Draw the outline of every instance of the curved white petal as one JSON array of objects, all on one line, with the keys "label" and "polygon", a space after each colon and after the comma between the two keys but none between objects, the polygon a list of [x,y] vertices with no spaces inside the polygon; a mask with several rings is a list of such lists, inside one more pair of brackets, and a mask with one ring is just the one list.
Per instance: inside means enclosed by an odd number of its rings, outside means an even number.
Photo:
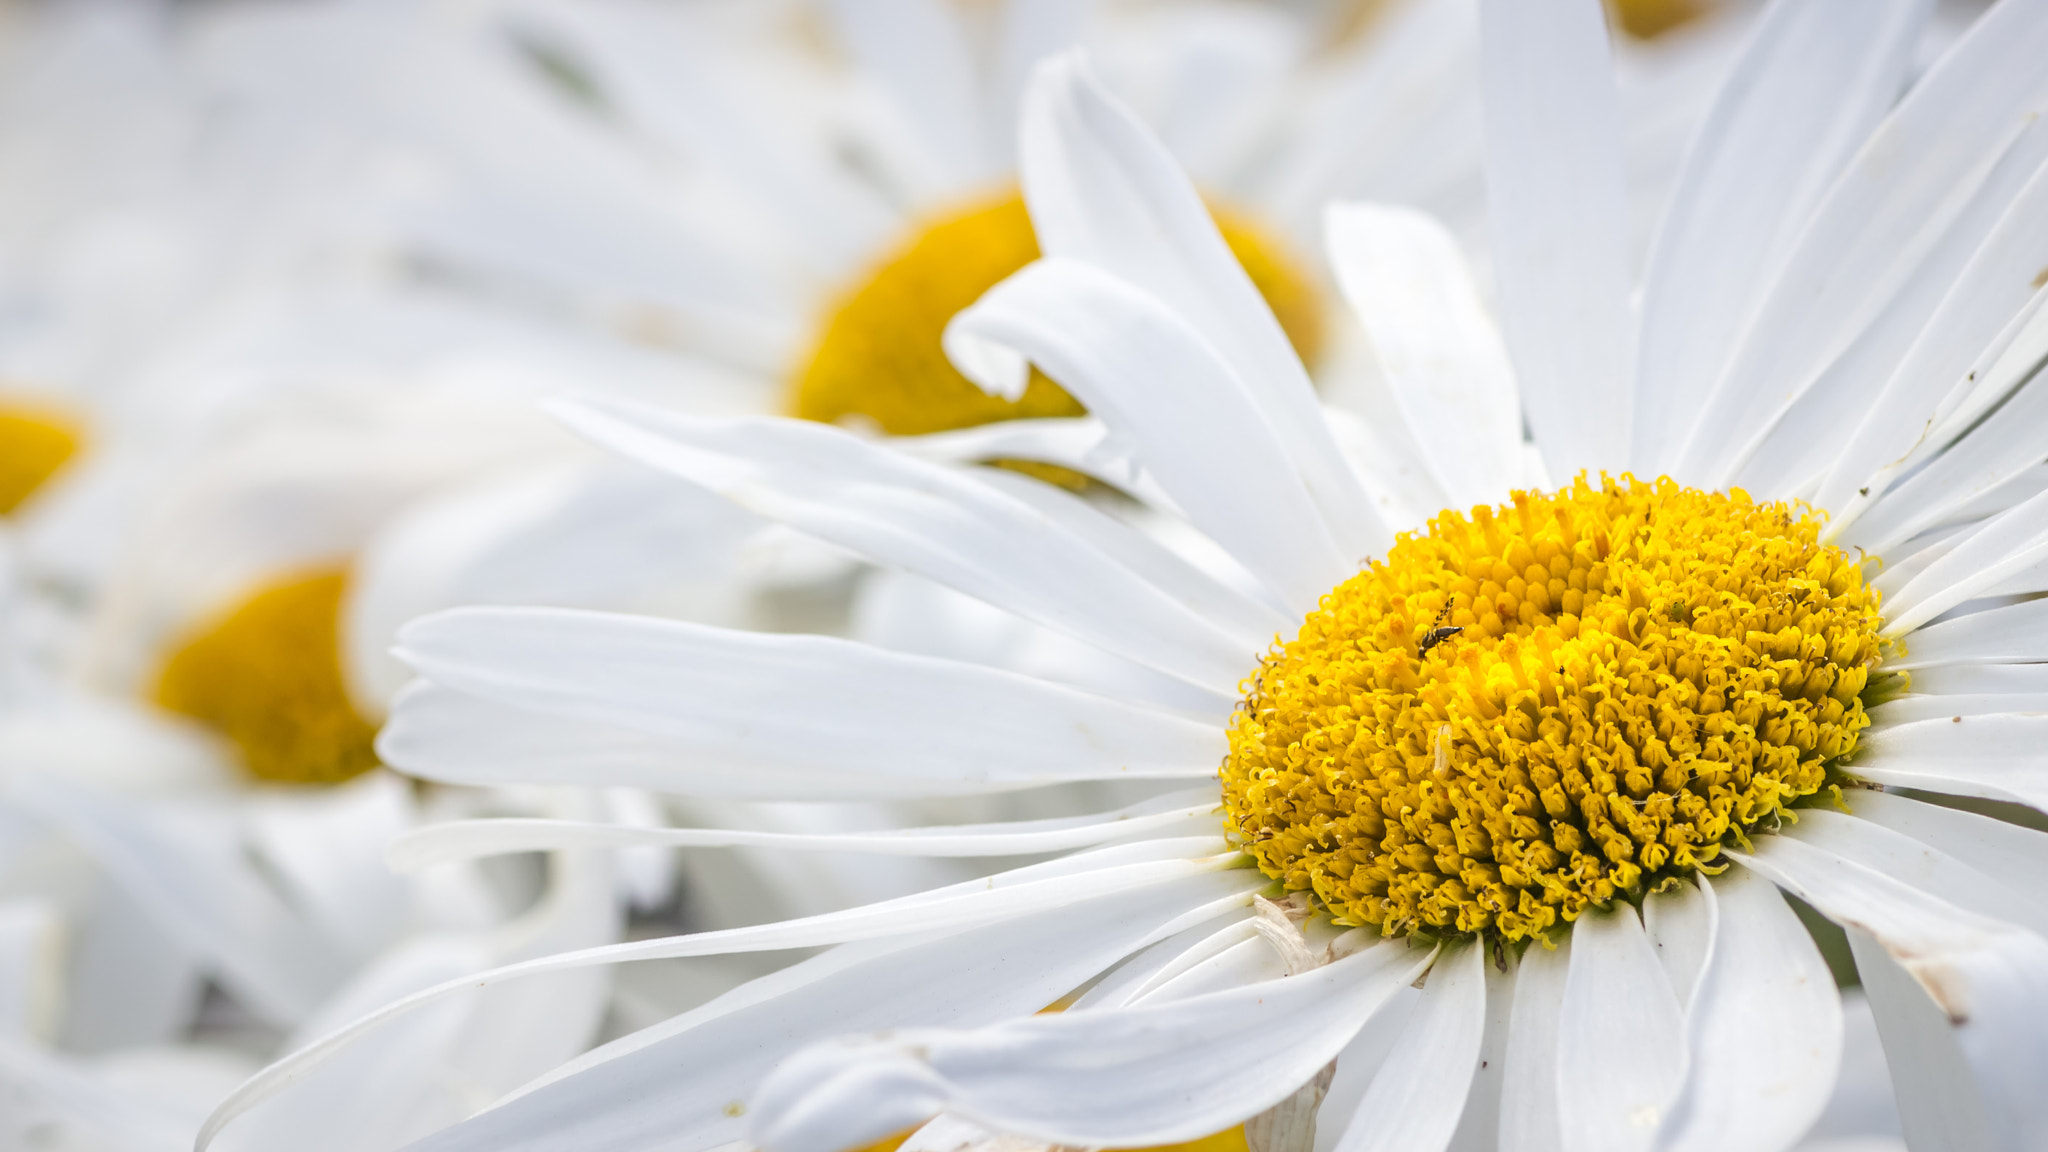
[{"label": "curved white petal", "polygon": [[[2048,1074],[2048,941],[2034,933],[1969,912],[1841,857],[1784,835],[1761,838],[1753,854],[1730,853],[1732,858],[1757,870],[1845,927],[1874,937],[1942,1013],[1983,1099],[1986,1123],[1997,1148],[2024,1148],[2032,1135],[2048,1130],[2048,1098],[2039,1091]],[[1872,984],[1873,1002],[1883,1028],[1889,999]],[[1911,1066],[1894,1064],[1895,1075]]]},{"label": "curved white petal", "polygon": [[1506,948],[1489,948],[1482,962],[1486,987],[1486,1017],[1478,1064],[1457,1127],[1447,1147],[1450,1152],[1495,1152],[1499,1148],[1502,1113],[1502,1091],[1505,1079],[1508,1041],[1517,980],[1518,960]]},{"label": "curved white petal", "polygon": [[2048,810],[2048,762],[2041,756],[2043,738],[2048,738],[2048,714],[2001,713],[1989,715],[1917,721],[1866,734],[1856,756],[1853,771],[1862,778],[1875,782],[1956,794],[2013,800]]},{"label": "curved white petal", "polygon": [[1909,1149],[1938,1149],[1942,1152],[2002,1152],[2003,1148],[1992,1136],[1985,1099],[1950,1019],[1905,967],[1871,934],[1853,926],[1845,929],[1889,1069],[1897,1114]]},{"label": "curved white petal", "polygon": [[1522,416],[1513,370],[1454,239],[1442,225],[1412,208],[1341,202],[1326,209],[1325,227],[1331,263],[1347,302],[1362,323],[1406,423],[1425,450],[1436,479],[1457,506],[1498,503],[1521,476]]},{"label": "curved white petal", "polygon": [[[914,457],[943,463],[966,464],[1008,459],[1020,459],[1060,465],[1117,487],[1158,508],[1173,510],[1174,504],[1142,468],[1123,451],[1099,420],[1089,417],[1003,420],[964,429],[890,439],[891,447]],[[1028,364],[1019,356],[1017,364],[1028,371]]]},{"label": "curved white petal", "polygon": [[589,400],[556,408],[563,420],[601,444],[726,496],[744,508],[889,566],[918,573],[976,598],[1146,665],[1229,694],[1257,657],[1186,605],[1151,586],[1109,555],[1037,508],[958,469],[917,460],[825,424],[783,419],[706,419],[613,401]]},{"label": "curved white petal", "polygon": [[[563,610],[458,609],[414,622],[402,633],[401,657],[434,682],[488,700],[659,735],[726,771],[836,769],[859,775],[997,782],[1109,776],[1208,774],[1223,757],[1221,727],[1120,703],[1000,670],[894,653],[826,637],[732,632],[679,622]],[[385,746],[393,764],[406,763],[407,744],[394,736]],[[889,741],[872,738],[880,720],[896,733]],[[395,717],[403,722],[409,697],[400,700]]]},{"label": "curved white petal", "polygon": [[1270,309],[1233,256],[1190,181],[1151,133],[1096,82],[1076,53],[1041,64],[1026,96],[1019,136],[1023,191],[1044,253],[1087,262],[1160,300],[1205,335],[1277,434],[1342,553],[1355,557],[1379,553],[1391,541],[1325,425],[1309,378]]},{"label": "curved white petal", "polygon": [[1296,611],[1302,611],[1357,566],[1362,554],[1348,555],[1337,541],[1281,437],[1238,375],[1199,331],[1153,296],[1086,263],[1049,256],[1012,275],[950,321],[947,340],[968,334],[1016,348],[1085,404],[1132,452],[1195,525],[1222,545]]},{"label": "curved white petal", "polygon": [[[2043,834],[1974,814],[1939,808],[1903,797],[1859,791],[1850,794],[1856,815],[1821,809],[1802,812],[1800,822],[1782,833],[1981,915],[2025,927],[2048,938],[2048,900],[2041,899],[2032,878],[2048,860],[2048,852],[2042,849]],[[1947,844],[1959,844],[1986,868],[1947,850]],[[1920,838],[1907,828],[1921,828],[1945,841],[1940,845]]]},{"label": "curved white petal", "polygon": [[1483,943],[1467,943],[1446,951],[1431,968],[1417,1006],[1385,1064],[1368,1089],[1349,1128],[1335,1146],[1337,1152],[1443,1152],[1457,1127],[1478,1067],[1487,1018],[1486,948]]},{"label": "curved white petal", "polygon": [[1609,910],[1588,910],[1573,924],[1571,957],[1558,1024],[1557,1082],[1559,1123],[1564,1148],[1599,1152],[1647,1149],[1683,1080],[1684,1034],[1680,1004],[1634,908],[1618,900]]},{"label": "curved white petal", "polygon": [[1567,479],[1581,469],[1620,468],[1628,462],[1633,376],[1631,278],[1626,241],[1628,206],[1622,169],[1620,121],[1602,10],[1589,0],[1481,0],[1481,87],[1485,118],[1485,172],[1489,221],[1503,328],[1532,430],[1553,479]]},{"label": "curved white petal", "polygon": [[1833,178],[1899,93],[1928,3],[1924,0],[1826,0],[1820,3],[1775,2],[1759,19],[1692,143],[1655,240],[1643,284],[1631,465],[1655,475],[1681,440],[1784,253]]},{"label": "curved white petal", "polygon": [[1727,1148],[1789,1148],[1813,1123],[1825,1107],[1840,1064],[1843,1026],[1841,1005],[1831,973],[1802,923],[1768,879],[1740,868],[1712,880],[1700,878],[1701,891],[1711,891],[1718,913],[1713,952],[1687,1009],[1687,1068],[1683,1086],[1657,1133],[1658,1152],[1715,1152]]},{"label": "curved white petal", "polygon": [[1559,1039],[1566,988],[1570,969],[1571,935],[1560,934],[1563,938],[1554,950],[1534,941],[1526,948],[1516,971],[1500,1097],[1499,1152],[1559,1152],[1576,1146],[1564,1142],[1559,1116]]},{"label": "curved white petal", "polygon": [[1189,915],[1210,916],[1223,904],[1246,905],[1251,892],[1242,873],[1207,876],[1161,888],[1112,896],[963,932],[848,945],[744,985],[701,1007],[587,1053],[487,1111],[416,1146],[419,1152],[531,1152],[571,1146],[582,1152],[630,1152],[652,1145],[706,1150],[744,1137],[763,1077],[795,1048],[850,1029],[901,1027],[973,1027],[1034,1012],[1128,954],[1175,930]]},{"label": "curved white petal", "polygon": [[1984,876],[1995,879],[2004,890],[2034,909],[2030,923],[2036,931],[2048,934],[2048,899],[2043,899],[2038,879],[2048,873],[2048,833],[1978,814],[1927,803],[1896,794],[1859,791],[1849,797],[1855,817],[1893,831],[1960,861]]},{"label": "curved white petal", "polygon": [[1072,906],[1119,892],[1152,891],[1207,873],[1233,871],[1235,853],[1190,860],[1191,854],[1223,847],[1217,839],[1198,841],[1157,841],[1081,854],[987,878],[864,907],[777,923],[592,948],[540,957],[439,984],[390,1003],[272,1064],[220,1103],[200,1134],[200,1152],[231,1119],[312,1072],[359,1038],[395,1018],[458,993],[520,979],[623,962],[794,948],[958,930]]},{"label": "curved white petal", "polygon": [[1393,994],[1425,971],[1434,955],[1386,941],[1305,974],[1160,1005],[1039,1016],[969,1032],[909,1030],[815,1047],[788,1059],[762,1087],[755,1110],[754,1137],[769,1152],[833,1152],[870,1142],[945,1110],[998,1130],[1069,1144],[1135,1146],[1190,1140],[1242,1121],[1295,1091],[1319,1071]]}]

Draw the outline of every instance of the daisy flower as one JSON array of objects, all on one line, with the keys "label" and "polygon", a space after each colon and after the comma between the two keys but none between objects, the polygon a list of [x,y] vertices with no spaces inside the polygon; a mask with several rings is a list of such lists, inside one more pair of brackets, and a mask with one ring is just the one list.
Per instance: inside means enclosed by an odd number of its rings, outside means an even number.
[{"label": "daisy flower", "polygon": [[1358,204],[1331,210],[1330,259],[1449,502],[1423,525],[1389,525],[1366,498],[1280,329],[1167,153],[1071,59],[1040,71],[1021,131],[1024,193],[1045,252],[950,323],[952,360],[995,394],[1018,395],[1033,364],[1088,406],[1110,438],[1094,467],[1210,545],[1177,551],[1073,495],[1002,471],[943,465],[815,423],[693,418],[597,401],[563,409],[586,435],[882,563],[910,569],[1184,683],[1173,706],[844,642],[558,610],[458,610],[410,626],[402,654],[421,674],[382,737],[389,760],[430,780],[606,783],[777,796],[967,795],[1094,779],[1182,781],[1186,787],[1096,818],[814,837],[527,822],[456,825],[408,841],[406,862],[570,844],[673,844],[1049,858],[970,883],[824,916],[557,956],[401,1001],[270,1068],[225,1103],[207,1133],[379,1025],[460,987],[625,960],[838,945],[705,1006],[588,1054],[418,1148],[708,1148],[743,1138],[776,1152],[834,1152],[907,1131],[919,1150],[1005,1139],[1111,1148],[1192,1140],[1240,1124],[1255,1148],[1788,1148],[1816,1118],[1841,1063],[1842,1001],[1790,896],[1844,933],[1882,1038],[1908,1143],[1921,1149],[2037,1147],[2047,1124],[2048,915],[2025,881],[2048,861],[2039,753],[2048,504],[2036,409],[2044,392],[2048,79],[2048,4],[2003,0],[1908,86],[1923,3],[1775,3],[1760,20],[1694,143],[1640,285],[1630,275],[1606,34],[1591,3],[1485,3],[1484,86],[1498,331],[1444,229],[1412,211]]}]

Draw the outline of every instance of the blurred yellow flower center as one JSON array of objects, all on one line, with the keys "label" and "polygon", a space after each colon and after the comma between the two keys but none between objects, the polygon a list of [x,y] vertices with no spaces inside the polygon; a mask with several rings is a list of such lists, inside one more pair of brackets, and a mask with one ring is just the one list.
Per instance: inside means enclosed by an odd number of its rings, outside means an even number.
[{"label": "blurred yellow flower center", "polygon": [[1722,845],[1776,827],[1791,802],[1819,791],[1869,722],[1859,695],[1879,654],[1879,598],[1852,557],[1816,541],[1821,520],[1807,508],[1655,482],[1583,478],[1553,495],[1517,491],[1509,505],[1445,512],[1325,596],[1295,638],[1264,658],[1231,725],[1222,785],[1229,821],[1262,868],[1290,888],[1310,890],[1340,925],[1378,925],[1386,934],[1491,932],[1518,941],[1574,919],[1589,906],[1639,894],[1715,861]]},{"label": "blurred yellow flower center", "polygon": [[264,780],[302,784],[329,784],[347,780],[375,766],[374,729],[357,711],[348,697],[339,660],[338,616],[347,581],[344,571],[300,572],[264,587],[184,639],[165,663],[154,696],[160,705],[211,726],[238,747],[248,771]]},{"label": "blurred yellow flower center", "polygon": [[1709,0],[1606,0],[1612,21],[1631,37],[1642,40],[1650,40],[1685,25],[1706,14],[1709,9]]},{"label": "blurred yellow flower center", "polygon": [[[931,222],[860,281],[838,303],[812,353],[795,378],[791,406],[794,416],[826,422],[866,421],[893,435],[922,435],[1009,419],[1081,416],[1083,407],[1053,382],[1034,371],[1022,397],[1014,402],[986,394],[954,369],[940,346],[947,321],[999,282],[1040,255],[1023,199],[1010,195]],[[1314,285],[1274,241],[1231,212],[1212,211],[1220,230],[1304,359],[1312,363],[1319,344],[1320,305]]]},{"label": "blurred yellow flower center", "polygon": [[80,432],[70,421],[59,415],[41,408],[0,401],[0,515],[10,514],[20,506],[74,455],[80,444]]}]

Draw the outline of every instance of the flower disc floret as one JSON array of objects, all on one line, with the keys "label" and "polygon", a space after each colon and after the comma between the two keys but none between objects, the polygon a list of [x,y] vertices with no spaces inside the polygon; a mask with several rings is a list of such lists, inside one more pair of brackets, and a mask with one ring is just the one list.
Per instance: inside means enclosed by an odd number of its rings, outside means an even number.
[{"label": "flower disc floret", "polygon": [[1634,897],[1714,863],[1722,846],[1776,827],[1792,803],[1820,791],[1869,721],[1860,697],[1880,653],[1879,595],[1850,556],[1818,541],[1821,519],[1803,506],[1680,487],[1672,480],[1581,479],[1558,493],[1515,492],[1510,504],[1445,512],[1325,596],[1296,637],[1265,656],[1231,725],[1222,785],[1228,821],[1262,869],[1292,890],[1309,890],[1340,925],[1378,925],[1384,933],[1492,933],[1511,941],[1536,936],[1612,899]]}]

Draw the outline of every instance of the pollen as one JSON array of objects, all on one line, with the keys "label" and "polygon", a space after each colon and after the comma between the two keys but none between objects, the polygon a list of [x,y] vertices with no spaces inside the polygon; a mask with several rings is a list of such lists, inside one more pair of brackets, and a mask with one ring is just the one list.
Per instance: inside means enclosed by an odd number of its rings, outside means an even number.
[{"label": "pollen", "polygon": [[42,408],[0,401],[0,515],[11,514],[73,457],[79,448],[81,437],[75,425],[63,416]]},{"label": "pollen", "polygon": [[1625,476],[1580,479],[1555,495],[1517,491],[1508,505],[1445,512],[1325,596],[1292,641],[1276,645],[1247,682],[1221,773],[1226,817],[1260,867],[1291,890],[1309,890],[1339,925],[1377,925],[1385,935],[1487,933],[1511,941],[1542,936],[1594,906],[1642,896],[1694,871],[1718,872],[1720,848],[1777,828],[1795,802],[1831,786],[1868,720],[1862,695],[1880,654],[1879,596],[1853,558],[1817,540],[1822,519],[1801,504],[1755,503],[1740,489],[1718,494]]},{"label": "pollen", "polygon": [[295,784],[332,784],[352,778],[375,766],[374,727],[360,715],[348,696],[339,660],[338,619],[347,577],[338,569],[297,573],[263,587],[186,638],[164,663],[153,695],[159,705],[208,725],[236,746],[249,773],[262,780]]},{"label": "pollen", "polygon": [[[954,369],[941,348],[941,335],[950,319],[1003,279],[1038,257],[1039,249],[1023,200],[1013,194],[935,219],[860,280],[836,305],[812,352],[794,378],[790,408],[793,416],[825,422],[864,421],[891,435],[924,435],[1008,419],[1079,416],[1085,409],[1061,388],[1034,370],[1024,393],[1016,402],[986,394]],[[1282,246],[1235,213],[1211,208],[1219,229],[1305,362],[1312,362],[1320,342],[1321,303],[1316,288]]]}]

